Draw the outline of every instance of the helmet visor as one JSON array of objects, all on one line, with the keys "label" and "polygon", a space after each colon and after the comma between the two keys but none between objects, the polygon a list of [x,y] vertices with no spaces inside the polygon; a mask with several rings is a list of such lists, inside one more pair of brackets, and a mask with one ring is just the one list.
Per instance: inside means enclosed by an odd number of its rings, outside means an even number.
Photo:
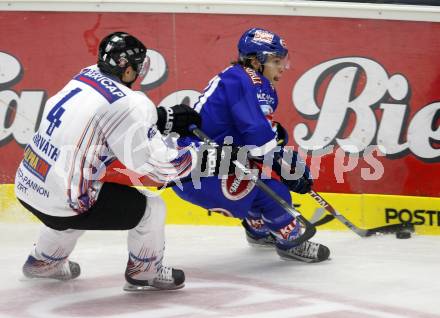
[{"label": "helmet visor", "polygon": [[150,58],[146,55],[144,60],[143,61],[143,62],[137,64],[136,67],[136,72],[138,73],[139,77],[143,78],[146,77],[150,69]]},{"label": "helmet visor", "polygon": [[267,66],[281,69],[286,70],[290,68],[290,61],[289,54],[283,55],[285,56],[279,56],[281,55],[271,52],[265,52],[266,57],[264,65]]}]

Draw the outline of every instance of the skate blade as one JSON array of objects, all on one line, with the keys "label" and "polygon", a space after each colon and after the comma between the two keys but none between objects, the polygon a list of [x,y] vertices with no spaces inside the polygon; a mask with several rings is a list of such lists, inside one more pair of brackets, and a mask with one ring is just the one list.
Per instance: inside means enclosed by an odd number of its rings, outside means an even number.
[{"label": "skate blade", "polygon": [[172,288],[159,288],[152,286],[144,286],[134,285],[127,282],[126,282],[123,288],[124,291],[131,292],[141,292],[160,291],[170,291],[180,289],[184,287],[186,285],[184,284],[183,284],[176,286]]},{"label": "skate blade", "polygon": [[150,286],[140,286],[131,284],[127,282],[126,282],[123,288],[124,291],[133,292],[138,292],[153,291],[157,291],[158,289],[154,287]]},{"label": "skate blade", "polygon": [[296,261],[306,263],[319,263],[328,260],[332,259],[331,258],[323,259],[313,259],[297,257],[298,258],[287,256],[281,255],[279,254],[280,259],[284,260],[285,261]]},{"label": "skate blade", "polygon": [[320,262],[319,260],[315,259],[301,258],[297,258],[286,256],[281,256],[280,254],[280,259],[286,261],[295,261],[305,263],[313,263]]}]

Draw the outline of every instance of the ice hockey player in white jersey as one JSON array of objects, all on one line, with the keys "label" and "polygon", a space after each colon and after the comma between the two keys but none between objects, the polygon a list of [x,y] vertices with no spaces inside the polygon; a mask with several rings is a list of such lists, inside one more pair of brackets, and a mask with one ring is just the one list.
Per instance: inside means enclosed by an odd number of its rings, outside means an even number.
[{"label": "ice hockey player in white jersey", "polygon": [[128,230],[128,260],[125,274],[126,284],[124,290],[165,289],[176,289],[184,287],[184,271],[163,265],[165,209],[164,201],[158,196],[147,196],[135,188],[120,184],[101,182],[100,177],[105,174],[106,167],[114,160],[119,160],[129,169],[160,182],[166,182],[188,175],[194,165],[191,151],[174,147],[167,144],[164,134],[174,131],[182,136],[191,134],[186,128],[192,124],[200,125],[200,117],[195,111],[184,105],[157,108],[143,93],[133,91],[130,86],[149,69],[149,63],[145,46],[133,36],[123,32],[115,32],[103,38],[99,46],[98,63],[84,69],[70,80],[65,87],[47,101],[39,128],[25,149],[24,156],[16,172],[15,187],[16,196],[25,208],[29,210],[44,224],[37,241],[23,267],[24,275],[31,278],[51,278],[68,281],[80,275],[80,265],[68,259],[79,237],[87,230]]}]

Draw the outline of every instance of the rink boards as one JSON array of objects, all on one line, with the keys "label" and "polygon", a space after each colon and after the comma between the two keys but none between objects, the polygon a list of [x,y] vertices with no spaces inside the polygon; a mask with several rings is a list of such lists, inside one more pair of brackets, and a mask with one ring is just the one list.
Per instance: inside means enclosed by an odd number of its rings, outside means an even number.
[{"label": "rink boards", "polygon": [[[415,222],[417,233],[440,234],[440,178],[432,177],[440,174],[440,122],[439,63],[440,11],[439,7],[316,2],[312,1],[192,1],[127,1],[123,2],[62,1],[20,1],[0,3],[2,14],[0,69],[0,222],[27,222],[34,219],[15,200],[12,184],[25,147],[41,121],[45,101],[58,90],[87,63],[94,64],[99,38],[123,25],[125,31],[135,34],[148,44],[148,54],[152,63],[150,73],[134,88],[147,94],[155,105],[168,106],[183,102],[193,105],[211,77],[236,58],[236,40],[245,29],[258,26],[279,32],[290,47],[292,66],[277,89],[279,101],[276,117],[290,133],[289,145],[303,150],[315,181],[314,187],[340,212],[359,227],[369,228],[402,222]],[[168,205],[168,224],[238,225],[237,220],[214,214],[184,202],[168,190],[162,194]],[[313,220],[323,212],[310,196],[294,194],[293,198],[298,210]],[[335,230],[347,230],[338,221],[334,220],[321,228]],[[47,63],[47,48],[58,48],[50,52],[51,63]]]},{"label": "rink boards", "polygon": [[[440,198],[408,196],[363,194],[352,194],[320,193],[332,206],[357,226],[363,228],[373,228],[385,225],[406,222],[410,222],[416,225],[416,234],[440,235]],[[160,193],[167,205],[167,224],[210,225],[226,225],[235,226],[239,224],[239,220],[228,217],[218,213],[213,213],[184,201],[177,197],[172,190],[168,189]],[[9,184],[0,185],[0,222],[11,222],[16,223],[37,221],[32,215],[24,210],[15,198],[13,185]],[[323,211],[310,195],[293,194],[293,200],[296,208],[308,218],[314,220],[323,215]],[[336,219],[319,228],[323,229],[343,231],[348,229]]]}]

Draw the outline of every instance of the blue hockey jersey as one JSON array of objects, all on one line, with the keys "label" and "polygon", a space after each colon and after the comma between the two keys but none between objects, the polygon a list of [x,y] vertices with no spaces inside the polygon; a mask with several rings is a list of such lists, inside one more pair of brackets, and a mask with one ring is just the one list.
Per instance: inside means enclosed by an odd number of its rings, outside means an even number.
[{"label": "blue hockey jersey", "polygon": [[[278,100],[276,91],[267,78],[252,69],[237,64],[226,69],[211,80],[194,107],[202,116],[202,129],[208,136],[219,144],[223,145],[226,137],[232,137],[233,144],[239,146],[247,146],[251,156],[263,156],[277,146],[276,135],[271,123],[272,115],[277,106]],[[248,180],[237,179],[236,175],[231,175],[226,178],[219,178],[219,176],[203,177],[199,182],[191,181],[183,182],[181,186],[174,186],[173,189],[180,198],[207,209],[238,218],[244,218],[249,211],[258,211],[267,210],[268,215],[281,215],[286,212],[269,197],[254,187],[254,183]],[[266,179],[262,181],[287,202],[291,202],[289,189],[278,180]],[[196,140],[196,138],[186,138],[180,140],[182,146]]]},{"label": "blue hockey jersey", "polygon": [[278,104],[278,98],[274,88],[267,78],[252,69],[237,64],[226,69],[212,79],[194,106],[195,110],[201,114],[202,120],[202,130],[219,144],[223,144],[225,137],[229,136],[233,137],[233,144],[240,146],[248,145],[252,156],[260,156],[265,154],[276,146],[275,133],[271,124],[271,117]]}]

